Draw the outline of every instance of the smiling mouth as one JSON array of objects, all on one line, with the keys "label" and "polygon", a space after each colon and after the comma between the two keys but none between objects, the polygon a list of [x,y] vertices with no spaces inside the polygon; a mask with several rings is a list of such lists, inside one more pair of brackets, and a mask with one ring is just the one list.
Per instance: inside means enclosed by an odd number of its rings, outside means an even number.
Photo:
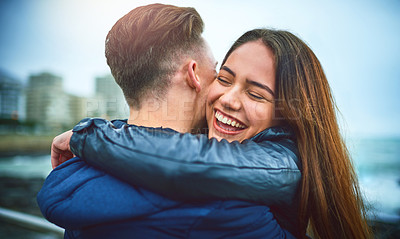
[{"label": "smiling mouth", "polygon": [[246,126],[238,120],[232,117],[230,117],[217,110],[215,111],[214,120],[214,126],[216,130],[222,133],[227,134],[237,134],[247,128],[247,126]]}]

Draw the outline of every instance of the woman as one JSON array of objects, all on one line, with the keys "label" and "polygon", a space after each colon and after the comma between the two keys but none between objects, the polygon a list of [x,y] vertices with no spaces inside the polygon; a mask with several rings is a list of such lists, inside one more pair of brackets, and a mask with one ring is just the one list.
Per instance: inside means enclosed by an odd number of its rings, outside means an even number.
[{"label": "woman", "polygon": [[[307,232],[314,238],[370,238],[369,230],[365,218],[365,212],[356,177],[347,149],[340,135],[335,113],[335,106],[326,77],[317,58],[305,43],[289,32],[264,29],[256,29],[246,33],[237,40],[228,52],[222,64],[221,71],[212,86],[207,101],[207,120],[209,128],[209,137],[231,141],[242,141],[256,135],[266,128],[276,125],[290,128],[294,133],[299,157],[301,161],[302,173],[301,184],[298,190],[299,210],[297,217],[292,215],[299,223],[299,236],[306,237],[307,226],[311,230]],[[99,154],[104,147],[93,147],[88,139],[85,146],[87,151],[99,150]],[[96,159],[107,165],[110,154],[107,159]],[[173,139],[185,141],[188,136]],[[214,142],[198,142],[203,146]],[[79,145],[79,142],[72,141],[71,146]],[[137,142],[129,147],[141,147]],[[101,126],[94,131],[101,132]],[[73,152],[79,156],[83,152]],[[110,156],[118,158],[118,154]],[[176,148],[177,152],[183,148]],[[196,140],[193,135],[191,140]],[[206,152],[208,147],[203,147]]]}]

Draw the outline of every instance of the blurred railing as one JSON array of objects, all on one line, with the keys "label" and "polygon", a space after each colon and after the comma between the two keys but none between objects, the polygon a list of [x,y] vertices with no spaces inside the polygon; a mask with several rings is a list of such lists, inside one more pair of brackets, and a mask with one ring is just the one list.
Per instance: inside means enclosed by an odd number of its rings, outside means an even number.
[{"label": "blurred railing", "polygon": [[7,223],[17,225],[26,229],[32,230],[34,231],[52,233],[59,235],[63,235],[65,230],[53,224],[42,218],[35,216],[15,211],[7,209],[0,207],[0,221],[3,221]]}]

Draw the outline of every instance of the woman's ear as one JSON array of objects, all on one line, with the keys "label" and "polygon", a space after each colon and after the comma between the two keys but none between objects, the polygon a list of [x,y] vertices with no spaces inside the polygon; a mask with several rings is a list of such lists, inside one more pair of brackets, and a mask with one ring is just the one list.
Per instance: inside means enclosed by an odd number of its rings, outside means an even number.
[{"label": "woman's ear", "polygon": [[201,91],[201,84],[199,76],[196,74],[198,70],[198,66],[196,61],[192,60],[191,60],[188,65],[187,67],[189,68],[187,70],[188,74],[187,79],[189,86],[196,90],[197,93]]}]

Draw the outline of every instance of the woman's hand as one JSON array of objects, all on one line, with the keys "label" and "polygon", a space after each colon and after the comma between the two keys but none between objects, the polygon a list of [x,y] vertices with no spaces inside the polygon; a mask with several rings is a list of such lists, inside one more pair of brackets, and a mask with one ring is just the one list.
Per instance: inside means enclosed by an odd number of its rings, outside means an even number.
[{"label": "woman's hand", "polygon": [[73,153],[71,152],[69,144],[70,142],[71,137],[73,133],[71,129],[55,137],[53,140],[51,148],[51,161],[52,167],[53,169],[57,167],[57,166],[74,157]]}]

